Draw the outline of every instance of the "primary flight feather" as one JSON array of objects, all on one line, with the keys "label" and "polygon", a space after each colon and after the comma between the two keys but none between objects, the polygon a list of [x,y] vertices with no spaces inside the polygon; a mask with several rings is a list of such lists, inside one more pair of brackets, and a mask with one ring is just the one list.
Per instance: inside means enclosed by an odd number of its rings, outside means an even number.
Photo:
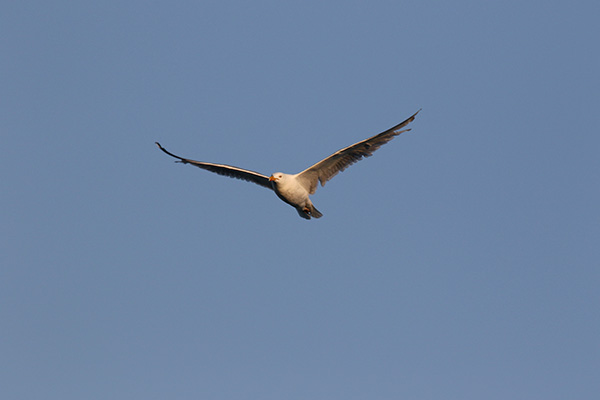
[{"label": "primary flight feather", "polygon": [[318,183],[322,186],[333,177],[364,157],[369,157],[379,148],[400,134],[411,129],[402,129],[414,120],[420,109],[409,118],[397,125],[381,133],[342,149],[299,173],[294,175],[277,172],[268,176],[252,171],[224,164],[202,162],[184,158],[171,153],[156,142],[157,146],[165,153],[184,164],[190,164],[218,174],[251,182],[273,190],[280,199],[294,207],[300,216],[306,219],[319,218],[323,215],[314,206],[308,196],[315,193]]}]

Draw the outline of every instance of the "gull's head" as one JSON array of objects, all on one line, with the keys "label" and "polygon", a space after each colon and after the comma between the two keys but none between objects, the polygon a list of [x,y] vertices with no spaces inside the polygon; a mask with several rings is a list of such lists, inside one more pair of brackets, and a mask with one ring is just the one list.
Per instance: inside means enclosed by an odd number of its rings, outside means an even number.
[{"label": "gull's head", "polygon": [[272,181],[278,182],[282,180],[284,174],[279,172],[273,174],[269,177],[269,181],[274,182]]}]

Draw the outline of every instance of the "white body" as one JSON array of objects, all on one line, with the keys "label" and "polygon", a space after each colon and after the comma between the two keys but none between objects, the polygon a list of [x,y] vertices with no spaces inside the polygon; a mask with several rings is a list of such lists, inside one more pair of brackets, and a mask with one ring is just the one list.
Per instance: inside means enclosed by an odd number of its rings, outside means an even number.
[{"label": "white body", "polygon": [[280,199],[294,207],[302,218],[311,219],[311,217],[320,218],[322,215],[313,205],[309,197],[309,190],[302,185],[302,180],[298,178],[298,174],[292,175],[276,172],[269,179],[275,192]]}]

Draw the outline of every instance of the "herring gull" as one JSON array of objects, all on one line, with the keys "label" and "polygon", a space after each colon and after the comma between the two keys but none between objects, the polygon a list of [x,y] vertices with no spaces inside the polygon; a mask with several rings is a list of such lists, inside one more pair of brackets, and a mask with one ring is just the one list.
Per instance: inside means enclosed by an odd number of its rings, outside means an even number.
[{"label": "herring gull", "polygon": [[297,174],[288,174],[277,172],[268,176],[252,171],[228,165],[197,161],[180,157],[169,152],[157,142],[156,143],[160,150],[184,164],[190,164],[217,174],[252,182],[274,191],[279,198],[296,209],[300,217],[309,220],[313,217],[320,218],[323,214],[317,210],[312,203],[309,196],[315,193],[319,181],[322,186],[333,177],[364,157],[370,157],[375,151],[401,133],[409,131],[410,129],[400,130],[413,121],[419,110],[409,118],[397,125],[381,133],[342,149]]}]

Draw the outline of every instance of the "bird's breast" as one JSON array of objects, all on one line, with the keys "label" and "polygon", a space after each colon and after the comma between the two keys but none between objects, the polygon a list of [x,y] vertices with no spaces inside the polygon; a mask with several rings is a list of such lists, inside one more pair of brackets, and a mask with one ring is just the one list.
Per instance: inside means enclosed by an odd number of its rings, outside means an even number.
[{"label": "bird's breast", "polygon": [[304,204],[305,200],[308,199],[308,193],[306,189],[296,181],[294,180],[292,181],[278,182],[274,187],[275,191],[280,198],[286,202],[293,205]]}]

